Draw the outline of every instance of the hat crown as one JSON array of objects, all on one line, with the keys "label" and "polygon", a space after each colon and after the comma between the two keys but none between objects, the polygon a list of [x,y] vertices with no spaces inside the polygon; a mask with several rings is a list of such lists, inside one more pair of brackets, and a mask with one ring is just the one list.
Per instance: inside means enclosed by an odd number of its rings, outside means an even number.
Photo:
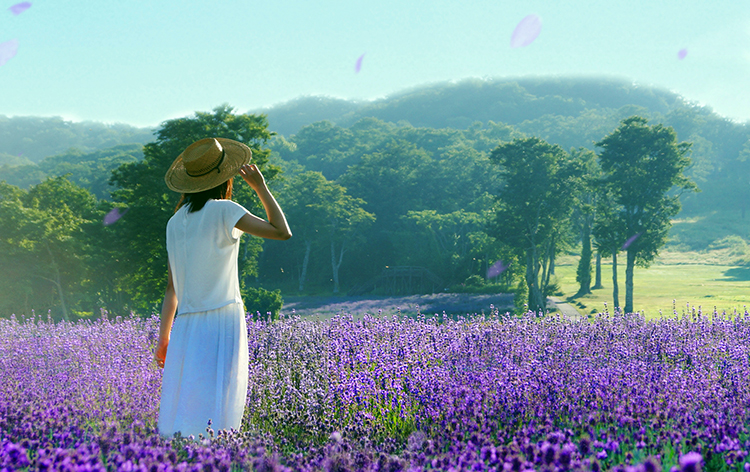
[{"label": "hat crown", "polygon": [[245,143],[226,138],[217,137],[202,139],[191,144],[176,158],[165,175],[165,183],[170,190],[182,193],[196,193],[213,188],[236,175],[244,164],[248,164],[252,158],[252,151]]},{"label": "hat crown", "polygon": [[223,157],[224,151],[219,141],[214,138],[206,138],[192,144],[183,152],[183,164],[188,174],[196,176],[210,171],[217,168]]}]

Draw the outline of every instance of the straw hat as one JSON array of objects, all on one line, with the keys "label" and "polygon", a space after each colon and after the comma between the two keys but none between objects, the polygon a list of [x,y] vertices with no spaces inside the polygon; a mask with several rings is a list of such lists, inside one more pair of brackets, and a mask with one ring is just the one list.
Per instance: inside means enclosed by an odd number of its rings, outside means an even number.
[{"label": "straw hat", "polygon": [[169,189],[181,193],[196,193],[213,188],[225,182],[238,173],[240,167],[250,162],[253,154],[248,146],[240,142],[224,138],[206,138],[195,142],[186,148],[175,160],[165,175],[165,181]]}]

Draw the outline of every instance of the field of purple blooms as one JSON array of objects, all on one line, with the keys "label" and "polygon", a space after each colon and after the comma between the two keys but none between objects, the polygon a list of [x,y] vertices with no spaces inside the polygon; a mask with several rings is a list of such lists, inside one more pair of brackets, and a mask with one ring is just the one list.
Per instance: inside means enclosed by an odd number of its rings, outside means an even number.
[{"label": "field of purple blooms", "polygon": [[161,438],[156,431],[161,374],[151,358],[159,326],[156,317],[54,323],[36,318],[0,320],[0,470],[130,471],[195,470],[318,471],[481,470],[514,471],[618,470],[625,472],[667,470],[748,470],[750,414],[750,314],[697,313],[649,322],[639,315],[605,314],[575,322],[554,317],[512,317],[497,313],[452,321],[436,316],[353,318],[346,314],[323,321],[288,316],[273,322],[249,321],[250,385],[242,431],[207,431],[205,438]]}]

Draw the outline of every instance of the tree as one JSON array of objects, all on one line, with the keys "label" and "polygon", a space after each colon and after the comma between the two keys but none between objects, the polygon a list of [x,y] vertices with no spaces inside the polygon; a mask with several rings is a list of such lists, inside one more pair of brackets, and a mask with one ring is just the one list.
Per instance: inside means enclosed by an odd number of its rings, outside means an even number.
[{"label": "tree", "polygon": [[578,186],[578,166],[572,164],[567,153],[557,145],[552,145],[538,138],[526,138],[499,145],[490,156],[491,161],[498,165],[503,184],[497,196],[497,205],[494,219],[490,224],[490,229],[498,240],[516,250],[520,260],[525,260],[529,310],[544,312],[550,280],[549,270],[555,244],[564,241],[568,236],[575,191],[570,191]]},{"label": "tree", "polygon": [[[595,245],[598,257],[612,257],[613,307],[619,307],[619,291],[617,265],[617,255],[626,239],[624,226],[621,218],[622,214],[617,211],[617,205],[610,188],[600,181],[597,190],[597,199],[596,216],[594,221],[593,234],[595,238]],[[596,261],[600,264],[600,260]]]},{"label": "tree", "polygon": [[671,224],[670,219],[680,211],[679,193],[668,193],[673,189],[680,191],[697,189],[696,185],[682,173],[691,162],[686,155],[690,148],[690,143],[677,143],[676,134],[673,129],[660,124],[649,126],[647,120],[637,115],[623,120],[619,127],[595,145],[601,149],[599,156],[603,174],[603,185],[612,196],[614,205],[611,224],[619,224],[625,234],[618,235],[621,248],[617,248],[616,237],[610,242],[613,256],[620,250],[626,250],[626,279],[625,312],[633,312],[633,269],[636,264],[647,267],[664,244]]},{"label": "tree", "polygon": [[[27,314],[30,308],[42,308],[55,309],[55,316],[68,320],[72,318],[72,308],[77,308],[87,289],[92,276],[86,263],[90,242],[83,231],[86,226],[98,223],[99,217],[96,198],[86,190],[75,185],[62,176],[48,179],[26,192],[3,183],[0,189],[0,218],[3,222],[0,232],[0,263],[3,267],[3,286],[7,291],[5,303],[13,310],[23,309]],[[29,305],[30,300],[34,302],[34,306]]]},{"label": "tree", "polygon": [[[482,238],[487,236],[484,232],[485,215],[469,211],[456,211],[445,214],[441,214],[434,210],[408,211],[406,219],[414,223],[422,243],[421,245],[424,250],[423,258],[430,261],[425,266],[437,273],[450,284],[460,283],[471,275],[476,275],[477,269],[492,263],[480,258],[485,254],[477,253],[477,249],[484,249],[491,244]],[[480,256],[479,262],[476,256]]]},{"label": "tree", "polygon": [[579,162],[582,167],[581,172],[582,177],[580,191],[576,196],[576,220],[580,229],[581,249],[581,254],[576,274],[576,280],[579,284],[579,290],[574,297],[579,297],[591,293],[591,271],[592,251],[591,234],[595,213],[596,191],[595,185],[600,170],[596,161],[596,156],[594,152],[583,148],[571,151],[571,157]]},{"label": "tree", "polygon": [[295,230],[296,237],[303,245],[301,266],[299,276],[299,292],[304,290],[312,248],[326,245],[330,246],[333,287],[333,293],[339,293],[339,271],[345,254],[352,243],[359,236],[361,231],[375,220],[374,216],[363,209],[365,202],[361,199],[347,195],[345,187],[327,180],[321,172],[307,171],[296,176],[290,180],[280,196],[288,219],[295,222],[299,230]]},{"label": "tree", "polygon": [[[129,209],[128,214],[117,224],[113,245],[129,276],[128,284],[131,298],[135,301],[137,309],[146,310],[155,308],[163,295],[166,282],[167,264],[165,227],[180,197],[166,187],[164,175],[175,158],[190,144],[205,137],[221,137],[243,142],[253,150],[253,162],[262,170],[267,181],[271,182],[278,172],[278,168],[268,164],[268,150],[263,147],[273,134],[267,130],[268,124],[264,115],[237,115],[227,104],[214,108],[212,113],[198,112],[192,117],[175,119],[164,122],[156,133],[157,141],[145,144],[143,161],[123,164],[113,172],[111,182],[116,188],[112,193],[114,201]],[[244,237],[240,249],[239,271],[241,290],[245,288],[247,279],[257,273],[257,259],[262,247],[260,238]],[[233,199],[252,211],[263,211],[254,194],[247,186],[238,182],[234,186]]]}]

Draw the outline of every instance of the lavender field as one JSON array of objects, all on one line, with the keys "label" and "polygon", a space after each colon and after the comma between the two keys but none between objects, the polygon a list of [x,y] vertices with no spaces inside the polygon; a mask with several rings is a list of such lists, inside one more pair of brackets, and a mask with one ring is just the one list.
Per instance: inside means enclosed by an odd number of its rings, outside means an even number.
[{"label": "lavender field", "polygon": [[40,318],[0,320],[0,470],[133,471],[189,470],[328,471],[469,470],[524,471],[609,470],[634,471],[750,470],[747,460],[750,399],[750,314],[699,313],[648,322],[639,315],[603,314],[577,323],[552,316],[515,318],[495,313],[451,321],[440,317],[380,317],[340,315],[324,321],[289,316],[272,323],[249,321],[250,385],[243,431],[213,432],[208,425],[205,438],[161,438],[155,430],[161,375],[151,359],[159,320],[133,317],[58,324]]}]

